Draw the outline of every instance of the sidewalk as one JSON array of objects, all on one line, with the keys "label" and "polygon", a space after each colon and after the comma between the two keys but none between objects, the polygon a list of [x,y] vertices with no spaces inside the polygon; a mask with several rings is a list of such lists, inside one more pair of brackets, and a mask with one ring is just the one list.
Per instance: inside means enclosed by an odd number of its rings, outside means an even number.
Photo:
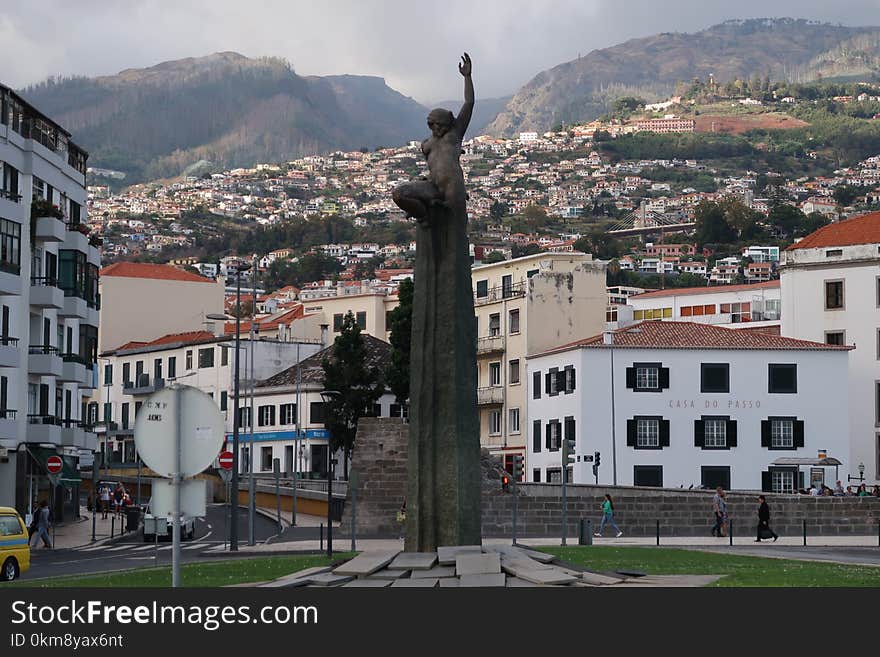
[{"label": "sidewalk", "polygon": [[[54,529],[54,549],[69,549],[93,544],[91,540],[92,536],[92,514],[83,507],[80,507],[80,518],[57,525]],[[106,519],[102,519],[100,511],[95,522],[95,545],[110,539],[111,525],[113,525],[114,535],[118,536],[125,523],[125,517],[116,515],[115,523],[112,519],[114,514],[108,512]],[[32,547],[32,551],[42,551],[43,547]]]}]

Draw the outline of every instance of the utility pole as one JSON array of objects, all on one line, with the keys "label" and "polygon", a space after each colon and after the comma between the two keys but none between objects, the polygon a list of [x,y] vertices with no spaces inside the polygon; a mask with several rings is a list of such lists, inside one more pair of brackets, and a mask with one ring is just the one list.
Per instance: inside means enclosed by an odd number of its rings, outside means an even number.
[{"label": "utility pole", "polygon": [[248,266],[236,265],[236,297],[237,303],[236,312],[235,339],[234,389],[233,402],[233,463],[231,487],[231,502],[230,551],[238,551],[238,521],[239,485],[239,455],[240,449],[239,440],[240,408],[240,346],[241,286],[241,274]]},{"label": "utility pole", "polygon": [[296,378],[295,407],[296,411],[296,432],[294,441],[293,466],[292,512],[291,517],[291,526],[296,526],[297,502],[297,489],[299,465],[299,454],[301,434],[300,431],[301,426],[300,422],[301,412],[300,394],[301,388],[301,364],[300,343],[298,340],[296,350],[297,367]]},{"label": "utility pole", "polygon": [[255,329],[256,299],[257,260],[254,254],[252,273],[252,309],[249,335],[250,367],[250,411],[249,415],[250,431],[250,443],[248,464],[249,468],[249,481],[248,546],[255,546],[255,493],[254,466],[255,457],[254,430],[255,417],[254,410],[254,351]]}]

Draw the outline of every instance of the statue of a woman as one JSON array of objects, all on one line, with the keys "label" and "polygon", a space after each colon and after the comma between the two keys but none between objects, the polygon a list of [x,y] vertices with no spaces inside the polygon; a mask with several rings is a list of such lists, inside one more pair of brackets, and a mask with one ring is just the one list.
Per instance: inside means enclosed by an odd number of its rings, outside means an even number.
[{"label": "statue of a woman", "polygon": [[465,102],[457,118],[446,109],[431,110],[427,121],[432,134],[421,146],[429,167],[429,179],[402,184],[393,191],[394,202],[417,221],[410,374],[410,409],[409,474],[406,551],[433,551],[440,545],[471,545],[480,543],[480,469],[479,420],[476,403],[476,329],[471,278],[464,177],[459,162],[462,141],[473,111],[474,99],[470,57],[465,53],[458,68],[465,79]]}]

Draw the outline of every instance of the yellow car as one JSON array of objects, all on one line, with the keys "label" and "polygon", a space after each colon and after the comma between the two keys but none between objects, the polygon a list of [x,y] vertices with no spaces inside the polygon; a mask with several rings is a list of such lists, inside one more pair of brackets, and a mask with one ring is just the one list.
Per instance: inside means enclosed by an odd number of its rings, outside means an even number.
[{"label": "yellow car", "polygon": [[14,508],[0,506],[0,581],[12,581],[22,573],[29,570],[30,560],[29,533],[25,524]]}]

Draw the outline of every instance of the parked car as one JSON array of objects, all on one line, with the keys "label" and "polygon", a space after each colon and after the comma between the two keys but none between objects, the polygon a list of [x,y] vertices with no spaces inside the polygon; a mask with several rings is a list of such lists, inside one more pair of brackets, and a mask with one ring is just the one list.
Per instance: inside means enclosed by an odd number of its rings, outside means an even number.
[{"label": "parked car", "polygon": [[0,506],[0,565],[0,581],[11,581],[17,578],[20,574],[29,570],[30,559],[29,535],[27,526],[14,508]]}]

